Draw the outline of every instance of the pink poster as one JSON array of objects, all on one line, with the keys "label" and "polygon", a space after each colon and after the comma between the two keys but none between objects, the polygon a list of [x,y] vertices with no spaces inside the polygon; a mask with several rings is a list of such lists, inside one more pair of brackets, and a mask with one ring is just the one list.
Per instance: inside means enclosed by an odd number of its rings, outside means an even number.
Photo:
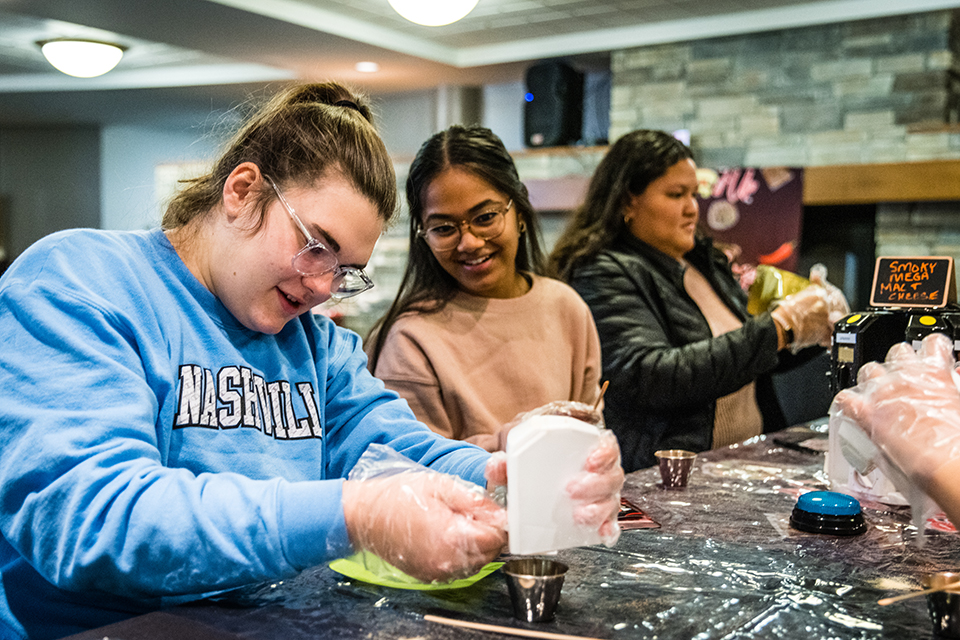
[{"label": "pink poster", "polygon": [[718,171],[705,168],[698,169],[700,204],[700,224],[704,231],[732,258],[737,272],[751,272],[757,264],[768,264],[787,271],[796,272],[803,210],[803,176],[801,168],[766,167],[762,168],[731,168]]}]

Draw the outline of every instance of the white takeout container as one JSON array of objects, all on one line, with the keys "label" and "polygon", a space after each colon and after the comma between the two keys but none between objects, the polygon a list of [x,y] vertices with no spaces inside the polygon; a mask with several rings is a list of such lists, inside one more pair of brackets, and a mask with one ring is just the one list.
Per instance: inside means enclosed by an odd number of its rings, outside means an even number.
[{"label": "white takeout container", "polygon": [[[829,427],[829,445],[825,463],[825,468],[832,490],[851,495],[858,498],[890,505],[909,505],[910,503],[898,489],[897,478],[890,478],[877,466],[876,462],[882,454],[865,433],[849,418],[839,417],[832,420]],[[898,486],[905,486],[905,477]]]},{"label": "white takeout container", "polygon": [[577,524],[573,517],[574,503],[567,494],[566,485],[582,471],[587,458],[600,441],[601,432],[598,427],[567,416],[546,415],[532,417],[509,431],[507,438],[507,507],[510,553],[519,555],[544,553],[572,547],[601,543],[597,528]]}]

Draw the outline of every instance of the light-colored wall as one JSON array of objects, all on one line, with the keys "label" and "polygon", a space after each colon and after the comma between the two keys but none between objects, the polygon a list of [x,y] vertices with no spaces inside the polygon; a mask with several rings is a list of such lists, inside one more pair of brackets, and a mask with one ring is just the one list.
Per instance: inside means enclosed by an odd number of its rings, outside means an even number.
[{"label": "light-colored wall", "polygon": [[374,98],[375,114],[378,129],[388,149],[392,155],[401,157],[414,155],[423,141],[435,132],[436,113],[437,109],[435,92],[427,91],[420,91]]},{"label": "light-colored wall", "polygon": [[211,132],[189,127],[181,129],[167,128],[161,129],[148,126],[110,126],[102,129],[100,146],[101,190],[101,205],[100,226],[105,229],[127,230],[152,228],[159,224],[170,186],[162,181],[159,185],[157,168],[166,165],[188,165],[212,162],[217,151],[217,143]]},{"label": "light-colored wall", "polygon": [[484,86],[483,91],[483,117],[482,124],[490,129],[500,137],[508,151],[514,152],[524,150],[523,118],[524,98],[525,88],[522,82],[510,83]]},{"label": "light-colored wall", "polygon": [[99,132],[93,127],[62,127],[58,128],[25,128],[0,130],[0,238],[6,237],[3,243],[8,259],[12,259],[41,237],[65,228],[76,227],[98,227],[100,222],[100,201],[101,191],[99,158],[100,150]]},{"label": "light-colored wall", "polygon": [[378,128],[390,153],[402,161],[412,158],[425,140],[434,134],[452,124],[475,124],[456,117],[460,112],[480,113],[479,123],[489,128],[500,137],[509,151],[523,150],[523,82],[487,85],[479,88],[479,92],[465,91],[462,95],[464,100],[473,99],[474,94],[479,93],[481,105],[463,105],[464,109],[450,108],[450,104],[444,104],[445,109],[440,109],[441,101],[449,102],[456,99],[457,93],[453,88],[445,87],[440,90],[403,93],[374,98],[375,112]]}]

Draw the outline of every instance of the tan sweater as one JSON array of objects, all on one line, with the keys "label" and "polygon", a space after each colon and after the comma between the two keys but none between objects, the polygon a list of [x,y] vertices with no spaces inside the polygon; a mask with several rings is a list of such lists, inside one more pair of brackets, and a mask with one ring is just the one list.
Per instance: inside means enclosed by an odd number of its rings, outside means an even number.
[{"label": "tan sweater", "polygon": [[[714,425],[713,447],[718,448],[743,441],[762,433],[763,420],[756,399],[755,383],[751,382],[738,390],[717,400]],[[715,337],[742,327],[742,323],[723,302],[703,275],[691,265],[686,265],[684,276],[684,286],[690,296],[701,310]]]},{"label": "tan sweater", "polygon": [[593,403],[598,396],[601,367],[598,334],[588,307],[574,290],[563,282],[534,276],[532,288],[522,297],[507,299],[487,299],[460,293],[440,312],[427,314],[413,312],[402,315],[391,329],[374,372],[385,384],[405,398],[418,418],[440,434],[461,440],[480,434],[494,434],[518,414],[554,401],[572,400]]}]

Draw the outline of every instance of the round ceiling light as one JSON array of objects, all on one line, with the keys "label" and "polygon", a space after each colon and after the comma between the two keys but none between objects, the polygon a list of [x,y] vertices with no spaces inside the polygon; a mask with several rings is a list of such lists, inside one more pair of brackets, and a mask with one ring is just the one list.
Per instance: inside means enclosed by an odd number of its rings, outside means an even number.
[{"label": "round ceiling light", "polygon": [[114,44],[90,40],[72,39],[56,39],[38,43],[43,54],[50,64],[63,73],[76,77],[89,78],[105,74],[118,64],[124,53],[124,47]]},{"label": "round ceiling light", "polygon": [[389,0],[390,5],[403,17],[412,22],[427,26],[441,26],[455,22],[466,16],[477,4],[479,0]]}]

